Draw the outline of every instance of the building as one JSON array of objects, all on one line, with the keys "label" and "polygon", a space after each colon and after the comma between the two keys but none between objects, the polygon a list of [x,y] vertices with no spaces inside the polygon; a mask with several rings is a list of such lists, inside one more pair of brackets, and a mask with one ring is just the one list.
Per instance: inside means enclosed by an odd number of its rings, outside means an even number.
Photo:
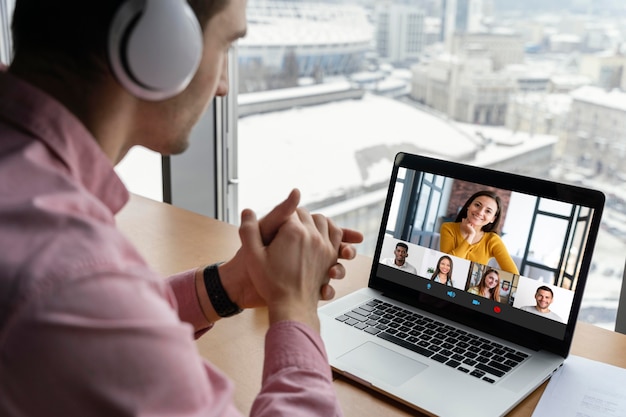
[{"label": "building", "polygon": [[585,86],[572,92],[572,107],[569,119],[565,144],[565,154],[571,170],[585,177],[594,178],[598,180],[605,180],[607,184],[622,184],[626,177],[626,168],[623,163],[626,158],[626,93],[614,90],[609,92],[597,87]]},{"label": "building", "polygon": [[551,94],[544,92],[521,92],[511,96],[507,107],[506,122],[506,127],[515,132],[520,131],[527,132],[532,135],[539,134],[543,134],[554,135],[560,138],[565,139],[571,106],[572,98],[569,94]]},{"label": "building", "polygon": [[248,29],[246,37],[238,41],[237,51],[239,72],[240,92],[260,91],[274,88],[295,87],[300,77],[309,77],[321,81],[325,75],[347,75],[361,70],[365,64],[366,55],[373,47],[373,28],[363,7],[349,5],[306,2],[266,1],[249,1],[248,10]]},{"label": "building", "polygon": [[584,86],[592,84],[592,82],[590,78],[586,76],[575,74],[568,74],[564,75],[555,75],[551,76],[546,90],[550,93],[568,93],[577,89]]},{"label": "building", "polygon": [[538,78],[503,70],[522,63],[524,58],[522,36],[512,33],[489,33],[457,33],[452,36],[450,43],[451,54],[441,54],[429,61],[422,62],[412,67],[413,75],[411,96],[417,101],[435,109],[459,122],[493,125],[504,125],[509,96],[519,89],[545,89],[549,77]]},{"label": "building", "polygon": [[509,95],[516,91],[515,81],[504,73],[494,73],[492,60],[482,52],[471,57],[467,56],[461,58],[457,56],[444,54],[432,61],[419,64],[412,67],[413,74],[411,96],[415,100],[436,110],[459,122],[493,125],[504,125]]},{"label": "building", "polygon": [[417,7],[400,4],[394,4],[388,5],[382,4],[375,8],[376,34],[376,48],[379,58],[390,63],[395,63],[416,62],[418,59],[424,47],[425,41],[425,26],[424,21],[425,15],[422,9]]},{"label": "building", "polygon": [[520,64],[524,61],[524,43],[521,35],[515,33],[489,32],[483,33],[458,33],[453,36],[451,42],[451,54],[463,55],[470,51],[475,54],[478,50],[482,51],[490,57],[493,63],[493,70],[498,71],[509,65]]},{"label": "building", "polygon": [[590,78],[596,86],[606,89],[620,88],[626,91],[626,55],[609,51],[606,51],[594,54],[587,54],[582,56],[580,62],[580,73]]},{"label": "building", "polygon": [[452,39],[455,34],[462,34],[482,31],[483,27],[482,23],[484,10],[483,7],[483,0],[443,0],[442,39],[449,47]]}]

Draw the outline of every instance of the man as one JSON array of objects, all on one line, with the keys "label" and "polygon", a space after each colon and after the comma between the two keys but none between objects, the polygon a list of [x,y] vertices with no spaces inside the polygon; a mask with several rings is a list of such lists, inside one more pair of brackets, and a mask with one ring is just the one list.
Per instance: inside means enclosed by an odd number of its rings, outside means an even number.
[{"label": "man", "polygon": [[521,310],[533,313],[556,321],[563,322],[562,318],[558,315],[550,310],[549,308],[553,301],[553,293],[552,289],[547,286],[541,286],[537,288],[535,295],[536,305],[532,306],[525,306],[521,307]]},{"label": "man", "polygon": [[[190,0],[193,11],[180,16],[197,16],[202,37],[200,62],[186,86],[166,100],[145,100],[131,93],[112,72],[107,51],[109,26],[123,0],[17,0],[13,23],[14,59],[8,70],[0,70],[0,263],[0,416],[103,416],[126,415],[201,416],[236,416],[232,383],[213,366],[199,357],[193,340],[212,328],[219,319],[235,314],[242,308],[267,307],[270,326],[266,335],[264,373],[260,392],[252,407],[252,416],[340,416],[325,352],[319,333],[317,302],[335,295],[328,279],[344,277],[345,270],[337,258],[350,259],[356,255],[353,245],[363,238],[358,232],[340,229],[327,219],[298,208],[300,192],[296,191],[259,222],[251,210],[242,211],[240,233],[242,246],[232,259],[222,264],[185,271],[165,280],[155,274],[116,227],[114,216],[128,200],[128,193],[112,169],[133,146],[141,145],[166,155],[181,152],[188,146],[188,133],[213,97],[227,94],[226,57],[230,44],[246,32],[245,0]],[[176,6],[172,1],[159,0],[162,7]],[[152,7],[159,1],[145,2]]]},{"label": "man", "polygon": [[394,258],[387,258],[383,259],[382,263],[402,270],[407,272],[413,274],[417,275],[417,269],[405,260],[408,256],[408,244],[399,241],[396,245],[394,252]]}]

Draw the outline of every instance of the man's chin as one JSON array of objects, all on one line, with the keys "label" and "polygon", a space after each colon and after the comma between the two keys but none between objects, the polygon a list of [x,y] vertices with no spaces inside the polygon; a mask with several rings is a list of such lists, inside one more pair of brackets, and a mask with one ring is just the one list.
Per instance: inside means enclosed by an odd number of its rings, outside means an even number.
[{"label": "man's chin", "polygon": [[157,152],[164,156],[168,156],[177,155],[184,153],[188,149],[190,144],[186,138],[185,140],[180,140],[170,144],[168,144],[168,147]]}]

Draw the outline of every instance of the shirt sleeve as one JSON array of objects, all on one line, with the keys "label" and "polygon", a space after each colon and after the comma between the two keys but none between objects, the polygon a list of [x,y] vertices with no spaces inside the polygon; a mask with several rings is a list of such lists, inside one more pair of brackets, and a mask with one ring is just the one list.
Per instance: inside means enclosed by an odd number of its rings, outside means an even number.
[{"label": "shirt sleeve", "polygon": [[194,336],[196,339],[212,328],[213,324],[207,320],[202,310],[199,302],[195,284],[195,277],[196,269],[192,269],[169,277],[167,281],[172,290],[178,306],[178,312],[180,320],[192,324],[194,331]]},{"label": "shirt sleeve", "polygon": [[296,417],[323,416],[327,417],[344,416],[337,400],[332,381],[332,374],[320,335],[302,323],[283,321],[271,326],[266,336],[265,347],[265,358],[261,391],[254,402],[251,413],[252,417],[268,417],[281,416]]},{"label": "shirt sleeve", "polygon": [[489,249],[490,254],[495,258],[498,264],[502,270],[516,274],[519,274],[518,267],[514,262],[501,238],[496,233],[492,233],[489,243],[490,248]]}]

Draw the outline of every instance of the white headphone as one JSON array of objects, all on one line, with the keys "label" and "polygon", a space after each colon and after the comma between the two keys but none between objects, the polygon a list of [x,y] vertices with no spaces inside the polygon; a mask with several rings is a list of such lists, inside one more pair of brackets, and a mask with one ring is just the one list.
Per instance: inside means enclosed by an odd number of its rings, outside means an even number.
[{"label": "white headphone", "polygon": [[124,88],[137,97],[146,100],[161,100],[169,98],[181,92],[189,84],[199,65],[202,52],[202,33],[198,20],[186,0],[128,0],[123,3],[117,11],[111,24],[108,41],[109,57],[113,73]]}]

